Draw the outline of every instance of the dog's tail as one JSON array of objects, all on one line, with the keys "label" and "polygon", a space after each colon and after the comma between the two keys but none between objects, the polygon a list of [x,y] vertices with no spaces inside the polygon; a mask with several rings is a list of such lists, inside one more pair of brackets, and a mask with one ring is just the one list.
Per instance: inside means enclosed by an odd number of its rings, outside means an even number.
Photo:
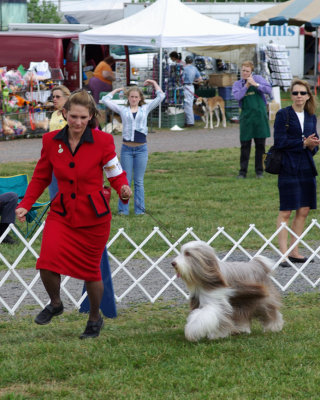
[{"label": "dog's tail", "polygon": [[264,271],[267,275],[272,275],[273,271],[273,267],[275,263],[274,261],[264,256],[260,256],[262,255],[253,258],[253,260],[255,260],[259,262],[262,267]]},{"label": "dog's tail", "polygon": [[268,296],[268,292],[267,288],[263,285],[258,284],[254,283],[241,283],[237,284],[233,284],[234,294],[230,298],[230,302],[232,307],[240,309],[251,308],[253,304],[262,299]]}]

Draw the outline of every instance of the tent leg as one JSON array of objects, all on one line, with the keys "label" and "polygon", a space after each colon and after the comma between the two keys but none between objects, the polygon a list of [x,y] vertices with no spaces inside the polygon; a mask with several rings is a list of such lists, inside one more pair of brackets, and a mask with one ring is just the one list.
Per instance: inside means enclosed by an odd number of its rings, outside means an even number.
[{"label": "tent leg", "polygon": [[318,81],[317,77],[318,73],[318,52],[319,40],[318,27],[316,28],[315,45],[315,51],[314,68],[314,92],[316,96],[317,94],[317,89]]},{"label": "tent leg", "polygon": [[79,88],[82,88],[83,86],[83,81],[82,76],[83,78],[82,65],[82,46],[79,42]]},{"label": "tent leg", "polygon": [[[162,48],[160,45],[159,62],[159,85],[162,89],[162,75],[163,71],[162,62]],[[159,105],[159,120],[158,127],[161,128],[161,102]]]}]

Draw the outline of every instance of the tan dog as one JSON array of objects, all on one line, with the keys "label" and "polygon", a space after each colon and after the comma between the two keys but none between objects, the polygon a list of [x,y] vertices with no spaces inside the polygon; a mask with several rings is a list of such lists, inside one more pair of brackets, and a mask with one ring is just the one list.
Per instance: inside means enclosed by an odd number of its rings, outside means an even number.
[{"label": "tan dog", "polygon": [[204,113],[204,117],[202,118],[206,125],[205,126],[206,130],[208,128],[209,118],[210,115],[210,129],[213,129],[213,112],[215,112],[217,123],[215,127],[219,127],[220,123],[220,116],[219,109],[221,111],[223,127],[226,127],[225,107],[225,103],[222,97],[218,96],[209,98],[199,97],[196,99],[195,106],[201,106]]}]

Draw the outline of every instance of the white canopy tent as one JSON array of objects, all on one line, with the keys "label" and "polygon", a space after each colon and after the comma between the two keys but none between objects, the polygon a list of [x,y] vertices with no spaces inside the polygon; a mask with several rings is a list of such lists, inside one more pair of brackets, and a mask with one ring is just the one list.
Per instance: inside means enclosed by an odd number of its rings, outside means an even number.
[{"label": "white canopy tent", "polygon": [[123,11],[124,3],[128,0],[96,0],[92,1],[84,0],[76,0],[70,1],[62,0],[60,3],[60,10],[62,14],[71,16],[75,18],[81,23],[85,23],[98,26],[109,24],[117,21],[123,19],[124,9]]},{"label": "white canopy tent", "polygon": [[[259,37],[256,30],[240,27],[236,25],[226,23],[203,15],[193,10],[178,0],[159,0],[143,10],[129,17],[111,24],[83,32],[79,34],[79,40],[80,44],[110,44],[144,46],[156,48],[160,48],[160,61],[162,58],[162,48],[189,47],[214,46],[231,46],[248,45],[255,46],[258,42]],[[160,67],[160,72],[159,81],[162,82],[162,70]]]}]

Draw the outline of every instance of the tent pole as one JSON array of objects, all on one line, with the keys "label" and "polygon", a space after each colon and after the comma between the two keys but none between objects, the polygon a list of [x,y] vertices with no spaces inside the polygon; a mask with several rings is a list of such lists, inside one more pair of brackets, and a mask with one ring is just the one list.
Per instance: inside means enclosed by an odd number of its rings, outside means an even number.
[{"label": "tent pole", "polygon": [[[162,46],[160,46],[159,61],[159,85],[161,89],[162,87],[162,54]],[[159,120],[158,127],[161,128],[161,102],[159,105]]]},{"label": "tent pole", "polygon": [[82,46],[79,42],[79,88],[82,88],[82,83],[83,85],[82,79],[83,75],[82,70]]},{"label": "tent pole", "polygon": [[319,37],[318,32],[319,29],[317,25],[316,29],[315,44],[315,50],[314,67],[314,93],[317,94],[317,84],[318,66],[318,41]]}]

